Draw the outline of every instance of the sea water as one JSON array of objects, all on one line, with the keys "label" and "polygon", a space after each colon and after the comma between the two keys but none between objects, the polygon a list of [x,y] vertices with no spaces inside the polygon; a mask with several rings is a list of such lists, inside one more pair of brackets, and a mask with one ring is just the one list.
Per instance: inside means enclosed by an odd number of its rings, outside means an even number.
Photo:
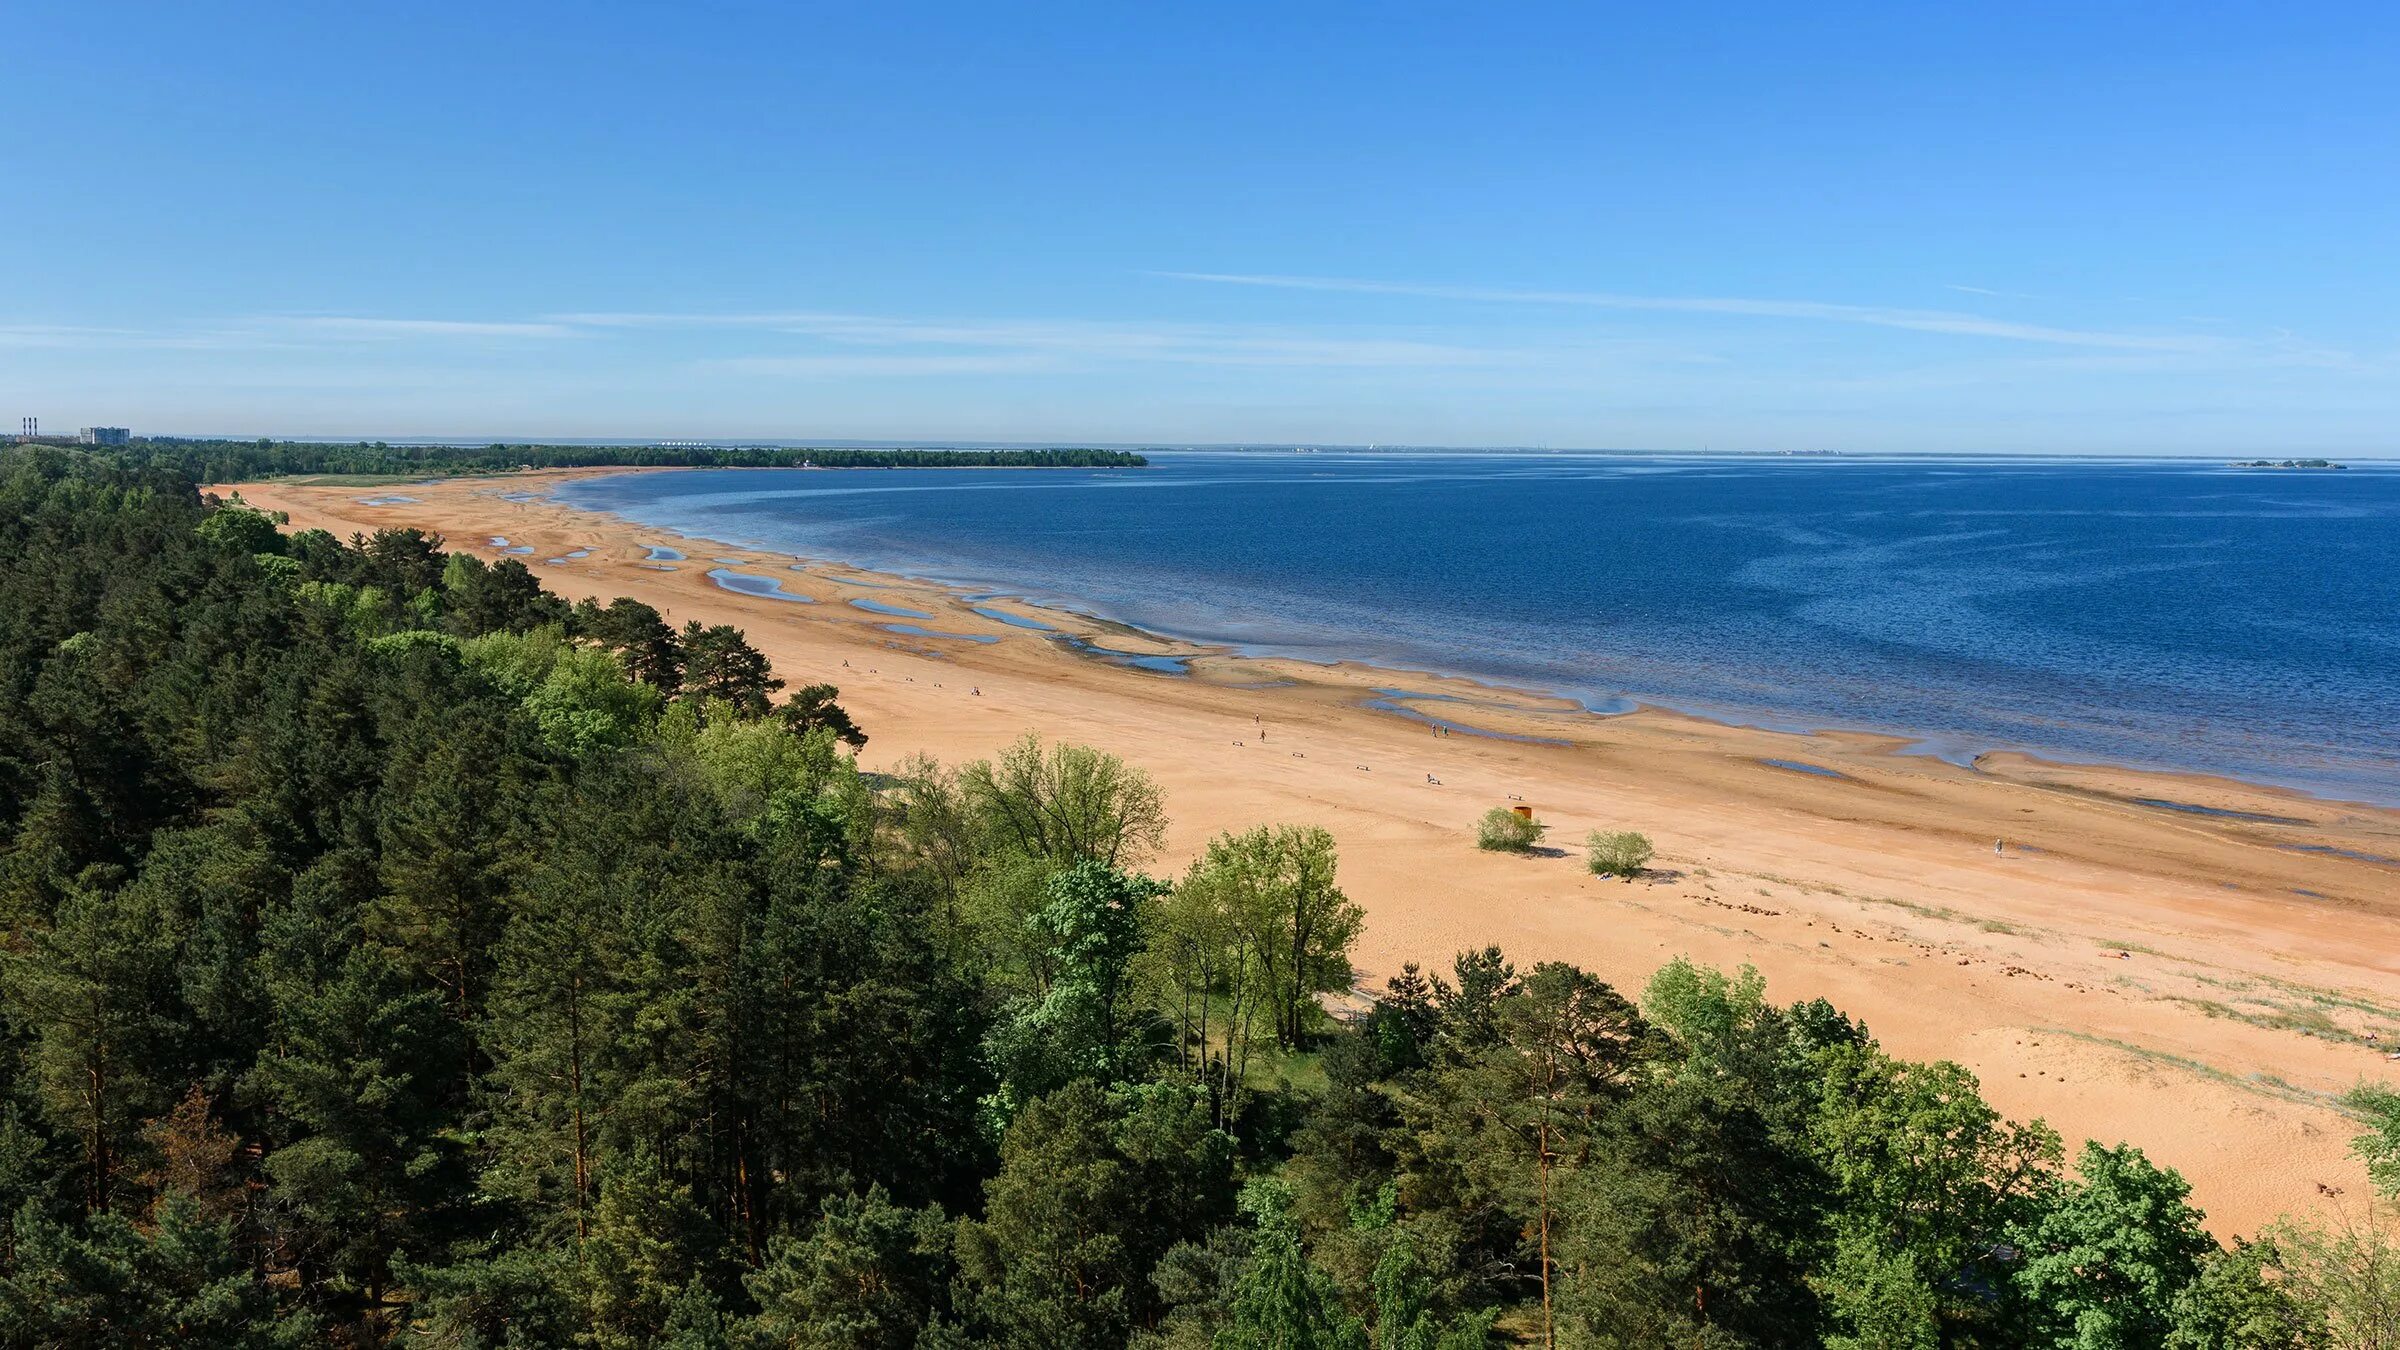
[{"label": "sea water", "polygon": [[724,470],[650,473],[563,483],[558,498],[661,529],[916,575],[1072,607],[1175,636],[1315,660],[1353,658],[1560,692],[1600,710],[1640,701],[1771,727],[1890,730],[1961,758],[1986,749],[2227,774],[2368,801],[2400,803],[2400,466],[2366,464],[2339,471],[2239,469],[2189,462],[1455,454],[1158,453],[1140,470]]}]

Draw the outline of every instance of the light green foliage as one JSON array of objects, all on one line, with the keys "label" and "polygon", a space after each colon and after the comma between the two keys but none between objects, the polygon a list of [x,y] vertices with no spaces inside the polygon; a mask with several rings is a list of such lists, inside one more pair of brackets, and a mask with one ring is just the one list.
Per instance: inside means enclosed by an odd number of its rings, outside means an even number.
[{"label": "light green foliage", "polygon": [[1547,829],[1546,825],[1528,816],[1520,815],[1508,807],[1492,807],[1479,819],[1477,829],[1478,847],[1485,850],[1525,853],[1533,849]]},{"label": "light green foliage", "polygon": [[360,586],[337,582],[311,580],[301,582],[296,592],[303,601],[334,614],[342,624],[358,637],[372,637],[387,631],[395,621],[395,611],[387,593],[374,586]]},{"label": "light green foliage", "polygon": [[1823,1283],[1828,1310],[1845,1330],[1827,1337],[1827,1350],[1940,1350],[1941,1342],[1940,1300],[1911,1252],[1888,1252],[1853,1236],[1841,1240]]},{"label": "light green foliage", "polygon": [[1230,846],[1221,840],[1204,859],[1197,860],[1162,904],[1147,967],[1162,1006],[1175,1019],[1178,1060],[1197,1081],[1211,1084],[1221,1125],[1237,1120],[1248,1088],[1252,1055],[1278,1022],[1279,996],[1270,974],[1264,930],[1254,927],[1259,908],[1244,870],[1233,862]]},{"label": "light green foliage", "polygon": [[522,700],[541,686],[568,646],[560,630],[546,629],[525,633],[498,632],[460,640],[455,644],[467,665],[511,695]]},{"label": "light green foliage", "polygon": [[712,715],[686,701],[673,706],[659,722],[657,740],[661,748],[694,770],[730,817],[762,833],[813,822],[845,823],[862,832],[868,824],[867,791],[851,758],[841,753],[833,733],[824,729],[797,737],[776,721]]},{"label": "light green foliage", "polygon": [[1652,843],[1645,835],[1629,831],[1609,832],[1593,831],[1586,838],[1586,861],[1589,871],[1595,875],[1629,879],[1640,875],[1654,855]]},{"label": "light green foliage", "polygon": [[368,639],[365,648],[376,656],[397,661],[430,653],[440,660],[455,659],[459,652],[459,641],[452,636],[426,628],[407,628]]},{"label": "light green foliage", "polygon": [[200,537],[228,551],[249,554],[281,554],[284,550],[284,540],[274,519],[255,509],[234,501],[211,512],[200,522],[195,531]]},{"label": "light green foliage", "polygon": [[1641,1008],[1650,1021],[1673,1034],[1695,1064],[1712,1065],[1728,1060],[1738,1040],[1767,1014],[1764,977],[1753,967],[1745,964],[1736,976],[1696,965],[1680,955],[1654,973],[1641,998]]},{"label": "light green foliage", "polygon": [[1152,920],[1149,912],[1167,887],[1149,878],[1119,873],[1089,859],[1048,877],[1042,905],[1028,920],[1047,986],[1006,1014],[992,1031],[990,1056],[1003,1081],[991,1104],[994,1127],[1002,1127],[1023,1102],[1081,1076],[1113,1083],[1144,1067],[1156,1052],[1158,1017],[1134,1001],[1140,990],[1133,971]]},{"label": "light green foliage", "polygon": [[603,748],[619,748],[636,743],[654,722],[665,699],[652,685],[630,682],[616,655],[600,650],[567,646],[539,686],[525,696],[524,704],[548,744],[564,753],[578,757]]},{"label": "light green foliage", "polygon": [[546,627],[523,633],[499,631],[463,640],[457,645],[466,664],[521,701],[551,748],[575,756],[633,744],[650,730],[664,705],[663,695],[653,686],[631,680],[615,653],[569,643],[558,628]]},{"label": "light green foliage", "polygon": [[1214,1334],[1214,1350],[1368,1350],[1364,1326],[1344,1310],[1330,1277],[1310,1262],[1302,1251],[1287,1189],[1272,1180],[1256,1180],[1243,1189],[1240,1206],[1256,1225],[1250,1264],[1236,1286],[1227,1322]]},{"label": "light green foliage", "polygon": [[[1808,1129],[1810,1153],[1833,1189],[1827,1227],[1860,1279],[1872,1274],[1871,1292],[1877,1308],[1914,1302],[1898,1287],[1901,1276],[1911,1270],[1948,1319],[1976,1320],[1996,1313],[1984,1301],[1966,1299],[1961,1291],[1976,1273],[2013,1226],[2031,1220],[2052,1190],[2061,1150],[2056,1134],[2038,1122],[2022,1126],[2008,1122],[1982,1100],[1974,1075],[1954,1063],[1917,1064],[1893,1059],[1871,1044],[1842,1044],[1823,1052],[1821,1099]],[[1820,1282],[1837,1316],[1836,1332],[1858,1337],[1866,1328],[1850,1319],[1850,1288],[1856,1281],[1839,1267]],[[1909,1267],[1887,1270],[1858,1264],[1871,1254],[1878,1264],[1906,1256]]]},{"label": "light green foliage", "polygon": [[2388,1207],[2364,1206],[2354,1209],[2339,1209],[2324,1218],[2306,1221],[2284,1218],[2261,1234],[2275,1251],[2272,1267],[2312,1325],[2322,1327],[2324,1344],[2334,1350],[2387,1350],[2400,1345],[2400,1218]]},{"label": "light green foliage", "polygon": [[2384,1198],[2400,1202],[2400,1091],[2386,1085],[2361,1082],[2343,1097],[2343,1104],[2364,1119],[2368,1129],[2353,1140],[2350,1151],[2365,1163],[2371,1183]]},{"label": "light green foliage", "polygon": [[2134,1350],[2163,1344],[2171,1325],[2171,1309],[2177,1298],[2199,1275],[2201,1258],[2216,1248],[2201,1226],[2202,1215],[2186,1203],[2190,1187],[2173,1170],[2157,1168],[2129,1144],[2111,1149],[2088,1142],[2077,1160],[2075,1180],[2031,1218],[2013,1229],[2025,1258],[2014,1279],[2061,1350]]},{"label": "light green foliage", "polygon": [[1372,1343],[1376,1350],[1479,1350],[1490,1343],[1498,1309],[1464,1313],[1443,1322],[1432,1310],[1433,1282],[1424,1268],[1419,1239],[1408,1228],[1395,1228],[1372,1275],[1375,1311]]},{"label": "light green foliage", "polygon": [[904,839],[940,895],[949,923],[945,937],[959,960],[1020,995],[1038,995],[1046,985],[1043,950],[1028,922],[1045,900],[1044,887],[1051,874],[1087,860],[1112,868],[1132,869],[1163,842],[1165,824],[1159,791],[1146,775],[1112,756],[1076,745],[1047,746],[1029,734],[993,761],[975,761],[954,772],[920,755],[903,762],[893,803]]},{"label": "light green foliage", "polygon": [[2203,1255],[2199,1274],[2175,1298],[2166,1350],[2321,1350],[2327,1343],[2323,1312],[2304,1305],[2290,1282],[2271,1272],[2276,1250],[2267,1242],[2239,1242],[2230,1250],[2212,1249]]},{"label": "light green foliage", "polygon": [[975,761],[961,769],[956,783],[985,846],[1043,859],[1061,867],[1086,859],[1112,867],[1139,867],[1164,841],[1165,820],[1161,795],[1150,779],[1115,756],[1083,746],[1064,744],[1046,747],[1030,732],[992,761]]},{"label": "light green foliage", "polygon": [[1254,982],[1250,987],[1225,989],[1236,1005],[1226,1027],[1240,1026],[1240,1001],[1257,998],[1278,1042],[1295,1049],[1307,1039],[1318,1016],[1316,995],[1347,990],[1352,973],[1347,954],[1363,922],[1363,912],[1336,885],[1338,858],[1331,834],[1317,827],[1262,827],[1213,839],[1178,889],[1187,893],[1171,910],[1179,926],[1173,938],[1189,963],[1184,979]]},{"label": "light green foliage", "polygon": [[462,1244],[452,1249],[447,1263],[435,1265],[398,1260],[394,1267],[412,1295],[408,1344],[442,1347],[571,1345],[581,1321],[573,1280],[577,1254],[571,1245],[508,1244],[490,1240]]}]

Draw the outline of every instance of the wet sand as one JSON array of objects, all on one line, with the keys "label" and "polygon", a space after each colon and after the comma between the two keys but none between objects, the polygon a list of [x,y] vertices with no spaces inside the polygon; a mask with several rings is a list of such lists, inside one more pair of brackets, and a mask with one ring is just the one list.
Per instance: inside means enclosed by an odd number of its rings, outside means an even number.
[{"label": "wet sand", "polygon": [[[2400,1084],[2400,815],[2224,780],[1988,754],[1969,767],[1904,753],[1909,737],[1765,732],[1649,709],[1602,719],[1554,698],[1372,667],[1238,658],[1074,614],[843,567],[648,529],[526,497],[560,478],[617,470],[509,475],[380,489],[283,482],[239,486],[246,501],[339,534],[413,524],[487,559],[517,555],[560,595],[641,598],[671,619],[741,625],[788,683],[831,682],[872,737],[861,763],[878,770],[920,750],[949,762],[991,754],[1028,729],[1113,750],[1154,775],[1174,825],[1155,872],[1175,873],[1215,834],[1269,821],[1323,824],[1341,844],[1341,883],[1368,915],[1356,962],[1369,989],[1409,960],[1440,968],[1457,949],[1497,942],[1518,962],[1570,959],[1633,992],[1671,955],[1762,970],[1777,1001],[1825,995],[1902,1056],[1955,1059],[1980,1075],[1988,1100],[2015,1117],[2046,1117],[2069,1141],[2129,1139],[2188,1178],[2220,1237],[2325,1203],[2320,1185],[2362,1194],[2364,1171],[2345,1151],[2355,1127],[2330,1100],[2359,1079]],[[1629,884],[1585,875],[1579,841],[1592,828],[1642,830],[1659,848],[1649,876]],[[1547,854],[1515,858],[1474,848],[1475,817],[1522,800],[1550,824]],[[711,570],[775,581],[779,595],[728,590]]]}]

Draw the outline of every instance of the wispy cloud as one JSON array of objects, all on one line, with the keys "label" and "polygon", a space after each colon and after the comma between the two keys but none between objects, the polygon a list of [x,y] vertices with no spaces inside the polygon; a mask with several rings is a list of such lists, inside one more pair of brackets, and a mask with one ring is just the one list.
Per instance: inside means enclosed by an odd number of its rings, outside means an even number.
[{"label": "wispy cloud", "polygon": [[711,368],[761,373],[888,374],[1067,370],[1139,363],[1203,366],[1407,368],[1489,366],[1542,359],[1545,353],[1437,340],[1410,331],[1316,329],[1269,325],[1055,319],[918,317],[801,310],[721,313],[590,311],[495,320],[327,314],[255,315],[233,320],[149,329],[0,324],[0,348],[136,346],[246,349],[310,349],[341,345],[405,346],[417,350],[505,343],[714,334],[694,357]]},{"label": "wispy cloud", "polygon": [[826,317],[810,311],[786,312],[777,311],[716,313],[616,311],[580,311],[543,315],[539,321],[582,328],[651,328],[768,327]]},{"label": "wispy cloud", "polygon": [[1151,274],[1184,281],[1295,290],[1402,296],[1456,301],[1580,307],[1619,310],[1729,315],[1845,323],[1914,331],[2104,349],[2195,353],[2227,350],[2234,343],[2215,336],[2082,330],[1996,319],[1971,313],[1759,298],[1639,296],[1601,292],[1526,290],[1300,276],[1162,271]]},{"label": "wispy cloud", "polygon": [[[1040,355],[1044,362],[1018,362],[1015,367],[1028,370],[1127,362],[1238,366],[1418,367],[1489,365],[1523,358],[1524,353],[1384,334],[1325,333],[1268,326],[1062,320],[938,319],[802,311],[710,314],[670,313],[590,313],[549,315],[553,323],[623,329],[747,329],[798,337],[843,347],[956,349],[990,354]],[[841,369],[834,357],[763,355],[716,362],[720,367],[798,372]],[[926,370],[945,369],[936,361],[913,363]],[[912,367],[896,363],[893,374]]]},{"label": "wispy cloud", "polygon": [[0,324],[0,348],[36,349],[137,348],[204,349],[257,344],[257,335],[222,329],[152,330],[111,327],[44,324]]},{"label": "wispy cloud", "polygon": [[874,354],[832,353],[777,356],[756,356],[723,358],[702,363],[706,368],[740,374],[814,378],[897,377],[975,374],[1026,374],[1061,369],[1060,363],[1033,353],[935,354]]},{"label": "wispy cloud", "polygon": [[433,338],[562,338],[580,335],[576,325],[552,321],[497,321],[376,317],[336,315],[267,316],[256,321],[264,326],[294,329],[328,338],[376,341]]}]

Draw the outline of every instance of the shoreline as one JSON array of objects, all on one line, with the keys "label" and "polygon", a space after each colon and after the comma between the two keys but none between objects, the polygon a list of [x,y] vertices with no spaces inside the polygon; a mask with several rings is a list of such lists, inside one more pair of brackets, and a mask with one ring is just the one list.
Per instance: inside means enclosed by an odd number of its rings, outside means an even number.
[{"label": "shoreline", "polygon": [[[1894,756],[1929,758],[1977,772],[1985,761],[2023,764],[2061,772],[2138,773],[2281,795],[2324,806],[2400,812],[2400,782],[2381,792],[2341,776],[2317,780],[2098,749],[2086,750],[1967,731],[1914,728],[1833,714],[1817,715],[1776,706],[1770,696],[1755,703],[1665,696],[1621,688],[1595,698],[1573,689],[1396,654],[1388,657],[1314,650],[1305,642],[1199,636],[1176,630],[1172,624],[1117,617],[1101,601],[1028,587],[1004,577],[946,574],[937,567],[905,562],[862,563],[753,540],[736,540],[643,522],[605,507],[556,501],[563,508],[608,516],[634,528],[879,576],[964,596],[996,597],[1222,660],[1302,664],[1327,670],[1354,667],[1394,677],[1387,683],[1434,680],[1472,685],[1503,701],[1558,704],[1557,711],[1604,719],[1636,713],[1689,718],[1718,725],[1791,736],[1855,736],[1888,743]],[[671,466],[544,471],[561,481],[655,472],[700,472]]]},{"label": "shoreline", "polygon": [[[480,557],[518,556],[567,598],[633,595],[674,618],[742,625],[789,683],[833,682],[872,737],[861,764],[878,770],[917,750],[951,762],[990,754],[1026,730],[1113,750],[1160,781],[1173,829],[1153,872],[1171,877],[1216,832],[1279,820],[1325,824],[1340,843],[1343,888],[1368,911],[1356,965],[1370,988],[1411,960],[1442,969],[1453,951],[1499,942],[1519,964],[1571,959],[1632,993],[1670,956],[1760,968],[1778,1002],[1825,995],[1901,1055],[1963,1062],[2008,1115],[2047,1117],[2068,1138],[2130,1139],[2190,1178],[2219,1235],[2251,1231],[2279,1211],[2321,1207],[2316,1185],[2363,1186],[2334,1096],[2358,1080],[2400,1082],[2400,942],[2400,813],[2231,780],[1986,752],[1970,767],[1900,751],[1920,738],[1844,730],[1794,733],[1723,723],[1653,705],[1597,716],[1572,701],[1433,673],[1238,654],[1002,595],[735,544],[661,564],[648,549],[689,537],[526,495],[563,479],[629,472],[608,467],[421,482],[402,490],[276,481],[239,485],[246,501],[340,533],[415,524]],[[1474,817],[1513,798],[1534,805],[1569,849],[1587,828],[1643,830],[1660,857],[1640,884],[1591,879],[1573,856],[1518,858],[1473,849]],[[722,566],[776,580],[781,596],[732,591],[705,574]],[[852,607],[864,597],[927,616],[908,620]],[[1180,662],[1184,676],[1126,667],[1125,658]],[[1426,716],[1463,728],[1436,736]],[[534,553],[503,555],[492,536]]]}]

